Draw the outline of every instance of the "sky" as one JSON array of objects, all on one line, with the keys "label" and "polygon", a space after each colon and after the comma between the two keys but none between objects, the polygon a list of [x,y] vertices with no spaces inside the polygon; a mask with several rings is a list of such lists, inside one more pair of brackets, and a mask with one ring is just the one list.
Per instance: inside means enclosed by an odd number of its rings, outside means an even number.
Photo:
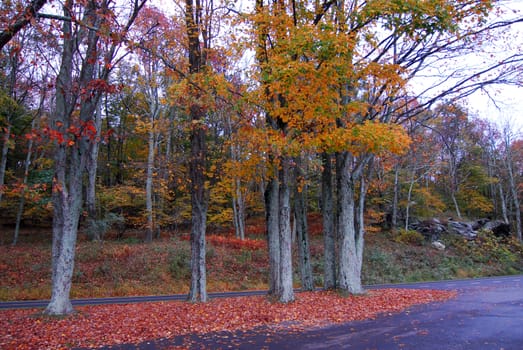
[{"label": "sky", "polygon": [[469,97],[467,102],[469,109],[474,115],[494,121],[500,128],[508,122],[512,127],[514,133],[523,134],[523,88],[508,86],[502,86],[497,88],[493,97],[495,98],[495,102],[490,99],[486,94],[480,93],[476,93]]},{"label": "sky", "polygon": [[[488,90],[488,94],[481,92],[477,92],[471,95],[465,102],[470,112],[474,115],[484,119],[488,119],[496,123],[500,128],[506,125],[507,122],[512,126],[513,132],[523,135],[523,87],[519,87],[506,85],[491,86]],[[510,28],[509,37],[512,39],[508,42],[499,41],[491,44],[496,47],[491,53],[498,53],[491,59],[496,59],[508,54],[523,54],[523,23],[521,22],[514,25]],[[505,16],[510,17],[521,17],[523,14],[523,0],[503,1],[503,8],[507,9]],[[518,82],[523,85],[523,71]],[[477,57],[482,57],[479,53]]]}]

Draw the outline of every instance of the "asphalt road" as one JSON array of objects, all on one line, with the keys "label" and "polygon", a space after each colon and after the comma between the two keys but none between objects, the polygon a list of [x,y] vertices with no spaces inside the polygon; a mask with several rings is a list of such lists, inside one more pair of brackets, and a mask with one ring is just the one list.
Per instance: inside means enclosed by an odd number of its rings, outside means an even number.
[{"label": "asphalt road", "polygon": [[310,331],[302,334],[279,337],[268,342],[261,337],[257,338],[257,342],[239,348],[248,349],[265,347],[269,349],[354,349],[358,350],[375,349],[383,350],[387,349],[459,350],[472,349],[523,350],[523,276],[507,277],[460,281],[449,281],[401,286],[411,288],[455,289],[459,292],[458,297],[443,303],[416,306],[398,314],[380,316],[376,319],[361,321]]},{"label": "asphalt road", "polygon": [[[276,334],[263,329],[244,332],[221,332],[202,336],[178,337],[171,339],[152,340],[141,344],[126,344],[104,348],[107,349],[163,349],[173,346],[191,344],[189,348],[202,349],[310,349],[354,349],[358,350],[377,349],[432,349],[457,350],[474,349],[519,350],[523,349],[523,276],[510,276],[467,280],[369,286],[369,289],[394,287],[403,288],[458,290],[457,298],[441,303],[415,306],[401,313],[380,316],[374,319],[315,329],[297,334],[293,332],[280,332]],[[74,300],[75,305],[134,302],[184,299],[185,295],[152,297],[91,299]],[[30,306],[10,303],[0,303],[0,307],[44,307],[47,301],[35,302]],[[240,291],[240,293],[216,293],[213,297],[223,297],[248,294]]]},{"label": "asphalt road", "polygon": [[[124,304],[148,302],[173,301],[182,301],[187,299],[187,294],[176,294],[174,295],[146,296],[116,297],[100,298],[83,298],[70,300],[74,306],[96,305],[111,304]],[[10,309],[33,308],[45,308],[48,304],[50,300],[25,300],[23,301],[16,301],[0,302],[0,309]],[[209,298],[218,298],[257,295],[263,295],[267,293],[266,291],[242,291],[238,292],[209,293]]]}]

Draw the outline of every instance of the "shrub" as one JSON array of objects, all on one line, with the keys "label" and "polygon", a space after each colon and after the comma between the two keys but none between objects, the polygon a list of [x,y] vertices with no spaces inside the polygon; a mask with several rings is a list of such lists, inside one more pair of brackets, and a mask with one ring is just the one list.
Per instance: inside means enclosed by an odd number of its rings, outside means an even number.
[{"label": "shrub", "polygon": [[[266,241],[254,239],[242,239],[234,237],[217,235],[206,235],[206,241],[216,246],[230,247],[238,250],[244,249],[254,251],[256,250],[265,249],[267,245]],[[190,235],[181,236],[181,240],[190,240]]]},{"label": "shrub", "polygon": [[190,254],[188,250],[184,249],[177,250],[170,251],[168,264],[170,273],[173,278],[178,280],[188,278],[190,277]]},{"label": "shrub", "polygon": [[111,229],[113,225],[118,224],[124,224],[125,218],[121,215],[109,212],[101,219],[88,219],[87,221],[86,234],[90,240],[102,240],[107,232]]},{"label": "shrub", "polygon": [[473,253],[481,258],[485,261],[490,262],[495,261],[503,264],[508,265],[517,261],[517,256],[511,249],[510,245],[506,244],[501,238],[497,237],[489,230],[479,230],[476,243],[473,247]]},{"label": "shrub", "polygon": [[396,242],[401,243],[415,245],[422,245],[424,241],[424,236],[420,233],[414,230],[409,230],[401,229],[397,235],[394,239]]},{"label": "shrub", "polygon": [[520,273],[522,261],[521,246],[513,241],[497,237],[489,230],[480,230],[475,240],[471,241],[465,240],[459,237],[449,236],[446,240],[453,248],[457,250],[459,254],[470,259],[477,264],[482,264],[484,270],[482,274],[485,275],[485,271],[489,270],[489,274],[498,273],[506,274],[515,272]]}]

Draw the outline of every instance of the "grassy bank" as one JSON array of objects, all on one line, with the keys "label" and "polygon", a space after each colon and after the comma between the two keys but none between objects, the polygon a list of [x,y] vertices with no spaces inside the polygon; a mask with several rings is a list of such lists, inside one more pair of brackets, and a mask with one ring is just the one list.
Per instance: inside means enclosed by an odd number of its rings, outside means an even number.
[{"label": "grassy bank", "polygon": [[[72,297],[93,297],[187,293],[190,279],[189,269],[190,249],[187,235],[180,233],[165,234],[163,238],[150,244],[140,243],[138,233],[121,240],[108,240],[104,242],[89,242],[82,239],[77,245]],[[366,284],[463,278],[523,273],[523,247],[513,241],[501,241],[487,233],[482,233],[476,241],[467,241],[455,236],[442,237],[447,249],[439,251],[431,247],[428,242],[400,240],[397,235],[389,232],[367,234],[362,281]],[[228,235],[209,234],[207,247],[208,287],[210,292],[257,289],[266,289],[268,265],[265,240],[259,228],[254,228],[246,241],[242,242]],[[45,299],[50,297],[50,233],[45,233],[38,236],[28,231],[22,239],[22,243],[14,247],[5,244],[0,247],[0,300]],[[323,253],[321,229],[314,228],[311,237],[311,252],[315,283],[322,286]],[[296,286],[299,286],[299,276],[295,275]]]}]

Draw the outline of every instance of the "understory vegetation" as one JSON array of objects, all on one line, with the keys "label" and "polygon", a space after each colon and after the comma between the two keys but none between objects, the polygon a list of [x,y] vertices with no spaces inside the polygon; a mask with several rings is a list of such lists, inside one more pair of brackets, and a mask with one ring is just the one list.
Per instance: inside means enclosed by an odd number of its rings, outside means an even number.
[{"label": "understory vegetation", "polygon": [[[109,232],[107,240],[100,242],[89,241],[85,234],[77,245],[72,294],[72,298],[188,293],[190,280],[190,243],[187,233],[172,232],[151,243],[142,243],[140,232],[129,232],[118,240],[115,232]],[[431,247],[430,242],[405,237],[403,232],[372,232],[367,234],[362,278],[364,284],[373,284],[465,278],[523,273],[523,246],[515,240],[504,240],[496,237],[487,231],[482,231],[476,240],[470,241],[451,234],[440,237],[446,246],[445,251],[439,251]],[[247,226],[247,237],[244,241],[233,237],[232,233],[217,232],[207,235],[208,288],[210,292],[246,290],[267,290],[268,260],[263,224],[258,221]],[[50,295],[51,251],[50,231],[23,231],[18,246],[4,245],[10,240],[3,229],[0,250],[0,300],[48,299]],[[318,216],[311,216],[311,254],[315,286],[323,286],[323,239]],[[295,268],[295,286],[300,287],[298,268]]]}]

